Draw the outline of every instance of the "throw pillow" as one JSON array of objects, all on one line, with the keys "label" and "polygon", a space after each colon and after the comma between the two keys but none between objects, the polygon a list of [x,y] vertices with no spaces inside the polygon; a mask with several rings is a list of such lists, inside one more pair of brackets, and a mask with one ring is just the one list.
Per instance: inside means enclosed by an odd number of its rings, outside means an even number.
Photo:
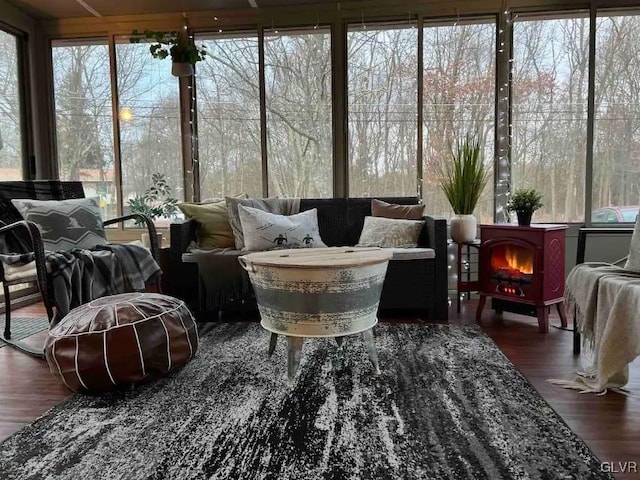
[{"label": "throw pillow", "polygon": [[372,212],[372,216],[394,219],[421,220],[424,214],[424,205],[420,204],[408,205],[392,204],[376,199],[372,199],[371,208]]},{"label": "throw pillow", "polygon": [[624,268],[630,270],[640,272],[640,212],[636,218],[635,225],[630,245],[629,255]]},{"label": "throw pillow", "polygon": [[97,245],[103,245],[107,243],[99,206],[97,200],[93,198],[45,201],[25,199],[15,199],[11,201],[25,219],[35,223],[40,229],[45,250],[54,251],[68,251],[74,248],[89,249],[93,248]]},{"label": "throw pillow", "polygon": [[281,211],[281,203],[278,198],[248,199],[242,199],[227,197],[225,199],[228,211],[230,225],[234,236],[235,247],[237,250],[241,250],[245,247],[244,242],[243,231],[238,211],[239,205],[255,208],[272,213],[277,214],[286,213]]},{"label": "throw pillow", "polygon": [[423,221],[384,218],[367,216],[365,219],[363,229],[357,246],[371,246],[387,248],[391,247],[404,248],[412,248],[417,247],[419,238],[423,225]]},{"label": "throw pillow", "polygon": [[238,209],[244,235],[245,249],[254,251],[267,250],[275,248],[307,248],[326,247],[320,236],[317,215],[317,209],[313,209],[289,216],[272,214],[256,208],[247,207],[240,205]]},{"label": "throw pillow", "polygon": [[182,211],[187,218],[194,219],[197,223],[196,233],[197,243],[199,248],[224,248],[229,247],[233,248],[235,245],[234,237],[229,220],[228,210],[225,200],[220,200],[216,202],[202,204],[186,203],[178,204],[178,208]]}]

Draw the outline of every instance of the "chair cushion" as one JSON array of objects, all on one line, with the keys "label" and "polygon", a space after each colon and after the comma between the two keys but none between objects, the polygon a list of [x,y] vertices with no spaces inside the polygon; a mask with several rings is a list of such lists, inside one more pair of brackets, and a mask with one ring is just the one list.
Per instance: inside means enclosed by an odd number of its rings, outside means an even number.
[{"label": "chair cushion", "polygon": [[397,247],[406,248],[410,248],[417,247],[419,238],[424,222],[413,220],[389,219],[381,217],[376,217],[366,216],[361,235],[357,246]]},{"label": "chair cushion", "polygon": [[240,205],[238,209],[243,231],[245,245],[244,250],[262,251],[277,248],[309,248],[326,247],[320,236],[317,217],[317,210],[313,209],[289,216],[273,214],[257,209]]},{"label": "chair cushion", "polygon": [[381,217],[395,219],[420,220],[424,217],[424,204],[404,205],[388,203],[377,199],[371,199],[371,206],[372,216],[377,217]]},{"label": "chair cushion", "polygon": [[82,198],[82,199],[39,201],[41,200],[17,199],[12,200],[13,205],[19,210],[24,219],[35,223],[40,229],[45,250],[54,251],[68,251],[74,248],[89,249],[93,248],[97,245],[103,245],[107,243],[99,206],[95,198]]},{"label": "chair cushion", "polygon": [[183,301],[166,295],[142,293],[129,293],[100,298],[73,310],[51,329],[45,343],[45,355],[51,372],[75,392],[103,392],[163,376],[187,363],[197,351],[198,337],[195,321]]}]

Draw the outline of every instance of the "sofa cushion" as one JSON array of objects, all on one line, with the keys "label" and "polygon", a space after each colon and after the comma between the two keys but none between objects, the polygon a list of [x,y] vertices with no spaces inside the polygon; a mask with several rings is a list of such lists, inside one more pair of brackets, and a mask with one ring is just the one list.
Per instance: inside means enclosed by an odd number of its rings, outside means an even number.
[{"label": "sofa cushion", "polygon": [[384,249],[390,251],[393,255],[392,260],[427,260],[435,258],[435,250],[430,248],[403,248],[391,247]]},{"label": "sofa cushion", "polygon": [[320,236],[316,209],[309,210],[304,212],[288,216],[272,214],[258,209],[239,205],[238,210],[241,221],[245,246],[243,250],[250,250],[259,251],[277,248],[309,248],[326,247]]},{"label": "sofa cushion", "polygon": [[399,247],[406,248],[417,247],[419,238],[423,225],[424,221],[393,219],[389,219],[381,217],[373,217],[369,216],[365,218],[362,232],[357,246]]},{"label": "sofa cushion", "polygon": [[50,201],[16,199],[12,200],[13,205],[20,211],[24,219],[35,223],[40,229],[45,250],[52,251],[68,251],[74,248],[89,249],[93,248],[97,245],[103,245],[107,243],[106,236],[102,221],[100,208],[95,198],[85,198],[81,199],[61,200],[48,200]]},{"label": "sofa cushion", "polygon": [[376,199],[371,199],[371,208],[372,216],[396,219],[419,220],[423,218],[424,212],[424,205],[420,204],[408,205],[395,204]]}]

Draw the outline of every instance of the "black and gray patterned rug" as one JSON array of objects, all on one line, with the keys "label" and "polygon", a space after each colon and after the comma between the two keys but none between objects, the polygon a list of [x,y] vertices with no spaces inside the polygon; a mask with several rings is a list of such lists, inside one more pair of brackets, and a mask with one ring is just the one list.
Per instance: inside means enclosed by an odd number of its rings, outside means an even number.
[{"label": "black and gray patterned rug", "polygon": [[5,479],[327,479],[580,479],[612,478],[600,470],[600,462],[485,335],[475,327],[407,325],[375,327],[382,375],[374,376],[361,338],[347,339],[342,356],[330,340],[307,340],[295,387],[287,388],[285,342],[281,340],[272,358],[267,357],[267,334],[258,324],[226,324],[217,326],[203,336],[199,352],[190,364],[170,377],[136,389],[100,397],[75,396],[0,444],[0,478]]}]

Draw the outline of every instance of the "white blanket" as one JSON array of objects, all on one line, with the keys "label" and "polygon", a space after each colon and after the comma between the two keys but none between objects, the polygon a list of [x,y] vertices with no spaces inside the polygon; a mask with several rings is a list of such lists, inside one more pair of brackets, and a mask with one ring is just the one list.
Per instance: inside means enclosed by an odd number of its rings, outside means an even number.
[{"label": "white blanket", "polygon": [[569,312],[576,308],[578,328],[583,336],[583,343],[592,349],[594,354],[593,363],[573,381],[559,380],[549,380],[553,383],[585,392],[605,393],[609,389],[621,389],[628,381],[628,366],[640,353],[640,273],[601,263],[587,263],[576,266],[570,273],[567,279],[565,291],[566,304]]}]

